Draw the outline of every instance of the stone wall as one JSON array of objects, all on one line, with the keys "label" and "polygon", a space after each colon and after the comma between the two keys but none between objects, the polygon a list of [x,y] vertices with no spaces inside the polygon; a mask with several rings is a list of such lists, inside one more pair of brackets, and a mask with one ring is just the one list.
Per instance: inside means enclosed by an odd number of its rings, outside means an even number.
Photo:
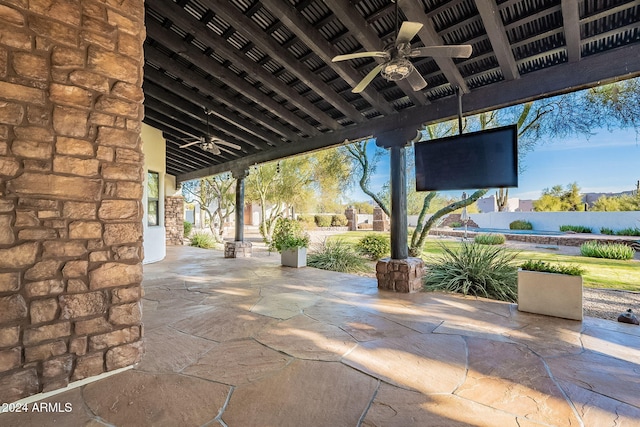
[{"label": "stone wall", "polygon": [[184,245],[184,198],[181,196],[167,196],[164,200],[165,218],[166,245]]},{"label": "stone wall", "polygon": [[71,382],[136,363],[142,355],[141,328],[142,153],[139,135],[142,115],[142,54],[144,9],[142,0],[13,0],[0,4],[0,402],[11,402],[32,394],[64,387]]}]

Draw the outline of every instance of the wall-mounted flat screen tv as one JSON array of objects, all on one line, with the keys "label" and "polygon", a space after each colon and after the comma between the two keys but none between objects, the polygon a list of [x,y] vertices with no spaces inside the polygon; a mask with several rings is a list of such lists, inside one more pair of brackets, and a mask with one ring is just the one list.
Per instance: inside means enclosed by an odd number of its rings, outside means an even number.
[{"label": "wall-mounted flat screen tv", "polygon": [[456,136],[422,142],[415,144],[416,191],[472,189],[507,187],[517,187],[518,183],[517,144],[517,125],[512,125],[478,132],[469,133]]}]

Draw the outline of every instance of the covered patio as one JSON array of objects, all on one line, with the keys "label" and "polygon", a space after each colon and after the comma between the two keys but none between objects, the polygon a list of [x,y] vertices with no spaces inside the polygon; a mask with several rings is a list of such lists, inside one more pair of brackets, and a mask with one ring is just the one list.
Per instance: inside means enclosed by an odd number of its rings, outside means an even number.
[{"label": "covered patio", "polygon": [[2,426],[46,425],[191,426],[432,426],[484,425],[518,426],[548,425],[623,426],[637,425],[640,415],[640,331],[638,327],[592,318],[579,322],[519,313],[514,304],[435,293],[401,294],[378,291],[375,279],[313,269],[292,269],[280,267],[278,256],[256,253],[253,258],[223,259],[222,252],[186,247],[170,247],[165,261],[145,266],[143,316],[146,354],[141,363],[130,370],[51,397],[44,402],[73,405],[68,413],[17,413],[0,415]]}]

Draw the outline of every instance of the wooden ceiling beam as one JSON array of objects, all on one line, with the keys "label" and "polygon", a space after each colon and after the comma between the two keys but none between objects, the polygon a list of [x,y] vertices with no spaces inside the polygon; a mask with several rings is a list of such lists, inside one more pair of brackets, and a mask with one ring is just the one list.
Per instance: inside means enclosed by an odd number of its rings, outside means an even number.
[{"label": "wooden ceiling beam", "polygon": [[505,29],[500,13],[496,5],[495,0],[475,0],[475,3],[492,46],[495,55],[506,80],[513,80],[519,78],[519,72],[517,66]]},{"label": "wooden ceiling beam", "polygon": [[[354,107],[338,94],[328,85],[295,58],[290,52],[282,48],[273,37],[268,36],[264,32],[254,21],[243,14],[227,0],[201,0],[202,4],[209,8],[228,23],[244,34],[250,34],[252,39],[260,49],[288,68],[289,72],[298,78],[355,123],[362,123],[366,120]],[[262,38],[260,34],[265,34]]]},{"label": "wooden ceiling beam", "polygon": [[145,71],[145,82],[150,82],[171,92],[185,99],[201,108],[202,110],[207,109],[216,116],[256,136],[261,138],[271,145],[277,146],[283,144],[282,137],[265,129],[260,127],[238,114],[214,103],[199,91],[193,90],[155,69],[148,67]]},{"label": "wooden ceiling beam", "polygon": [[[413,0],[408,0],[401,3],[400,4],[404,13],[410,21],[419,22],[423,24],[422,29],[418,32],[418,36],[422,41],[425,46],[432,46],[443,45],[444,41],[437,33],[434,27],[432,19],[426,16],[421,6]],[[456,65],[451,58],[432,58],[440,69],[449,83],[454,87],[459,87],[462,93],[468,93],[469,89],[466,82],[462,76]]]},{"label": "wooden ceiling beam", "polygon": [[292,130],[270,117],[251,107],[222,89],[214,85],[205,78],[198,75],[186,69],[172,59],[145,43],[145,59],[176,76],[201,92],[210,96],[251,118],[265,127],[281,135],[291,141],[296,141],[301,138]]},{"label": "wooden ceiling beam", "polygon": [[[145,84],[143,88],[145,94],[165,104],[170,105],[177,110],[200,122],[201,124],[206,125],[206,119],[204,110],[198,106],[183,98],[151,83],[152,84]],[[241,145],[251,146],[259,150],[265,149],[270,147],[266,142],[243,130],[216,117],[209,117],[209,126],[214,129],[219,129],[227,134],[233,136],[244,143]]]},{"label": "wooden ceiling beam", "polygon": [[[291,31],[323,61],[326,65],[332,69],[346,82],[354,88],[360,81],[363,77],[346,63],[342,62],[334,63],[331,59],[341,53],[323,37],[321,33],[303,18],[297,11],[297,10],[281,0],[261,0],[262,4],[283,22],[287,28]],[[372,107],[385,114],[393,114],[395,111],[388,103],[371,85],[360,94]]]},{"label": "wooden ceiling beam", "polygon": [[576,62],[580,60],[581,56],[581,47],[580,22],[578,2],[574,0],[562,0],[561,4],[562,10],[563,23],[567,54],[569,62]]},{"label": "wooden ceiling beam", "polygon": [[[198,138],[204,135],[206,132],[204,131],[196,133],[193,127],[192,128],[193,123],[186,125],[183,121],[178,118],[172,117],[166,114],[162,111],[158,111],[156,110],[159,106],[154,104],[145,106],[145,115],[155,120],[176,131],[190,135],[195,134],[194,138]],[[242,157],[229,150],[226,146],[223,151],[219,156],[227,162],[241,158]],[[160,106],[161,109],[165,110],[169,107]],[[174,116],[175,116],[175,113],[170,113]]]},{"label": "wooden ceiling beam", "polygon": [[316,135],[320,133],[317,129],[254,87],[211,57],[207,56],[194,45],[185,43],[175,32],[164,28],[155,20],[147,20],[146,25],[149,36],[176,54],[209,73],[253,101],[271,110],[285,120],[308,135]]},{"label": "wooden ceiling beam", "polygon": [[[292,104],[330,129],[337,129],[341,126],[332,118],[308,100],[282,81],[273,76],[258,63],[251,60],[241,51],[237,50],[223,37],[216,34],[205,25],[195,20],[183,9],[174,3],[155,0],[150,0],[146,2],[155,10],[168,17],[178,27],[194,36],[201,42],[214,48],[216,54],[228,59],[266,85],[281,94]],[[250,41],[249,45],[255,46],[254,42]]]},{"label": "wooden ceiling beam", "polygon": [[[366,51],[379,51],[384,47],[377,35],[371,28],[365,19],[359,13],[355,12],[349,0],[325,0],[325,4],[329,7],[343,25],[348,29],[350,34],[353,35]],[[395,82],[416,106],[428,104],[429,102],[425,95],[421,91],[415,92],[405,80],[401,80]],[[383,61],[378,58],[377,62]]]},{"label": "wooden ceiling beam", "polygon": [[[622,49],[614,49],[606,52],[588,56],[576,63],[565,63],[526,74],[515,80],[506,80],[478,88],[463,97],[463,114],[471,115],[480,113],[579,90],[616,81],[640,76],[640,44],[631,44]],[[390,131],[412,127],[417,129],[424,125],[454,119],[457,115],[458,103],[455,95],[436,101],[430,105],[403,110],[396,115],[376,119],[365,125],[354,126],[302,141],[298,144],[291,144],[273,149],[268,152],[247,156],[234,162],[224,164],[178,176],[177,181],[183,181],[224,172],[237,167],[247,167],[251,165],[343,144],[347,140],[351,140]]]}]

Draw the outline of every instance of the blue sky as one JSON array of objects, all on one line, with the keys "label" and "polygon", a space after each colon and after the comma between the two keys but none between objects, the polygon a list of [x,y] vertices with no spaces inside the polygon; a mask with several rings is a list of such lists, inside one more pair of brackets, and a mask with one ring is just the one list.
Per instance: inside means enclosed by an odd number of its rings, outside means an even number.
[{"label": "blue sky", "polygon": [[[551,141],[538,145],[533,152],[528,153],[523,161],[525,170],[519,175],[519,187],[510,189],[510,197],[518,197],[522,199],[538,199],[543,189],[559,184],[563,186],[576,181],[583,192],[617,192],[635,189],[636,182],[640,177],[640,140],[634,130],[616,130],[612,132],[605,129],[598,129],[589,137],[573,137]],[[372,187],[377,193],[389,179],[389,157],[387,152],[380,160],[376,172],[371,178]],[[348,200],[361,201],[370,199],[356,185],[347,195]],[[457,195],[462,194],[461,190],[449,193]]]}]

